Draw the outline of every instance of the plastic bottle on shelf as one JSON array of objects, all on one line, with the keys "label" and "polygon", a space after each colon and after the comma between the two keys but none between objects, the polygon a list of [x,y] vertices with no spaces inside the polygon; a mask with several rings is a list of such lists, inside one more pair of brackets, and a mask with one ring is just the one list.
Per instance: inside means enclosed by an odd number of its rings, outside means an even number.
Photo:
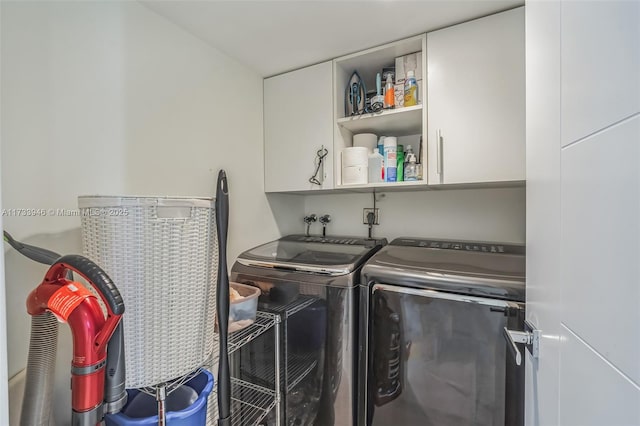
[{"label": "plastic bottle on shelf", "polygon": [[378,150],[379,154],[383,157],[383,161],[382,168],[383,169],[382,178],[383,182],[385,180],[384,165],[384,139],[387,137],[385,136],[380,136],[378,142]]},{"label": "plastic bottle on shelf", "polygon": [[394,108],[395,104],[395,98],[394,85],[390,75],[388,74],[386,79],[384,97],[384,109],[390,109]]},{"label": "plastic bottle on shelf", "polygon": [[417,94],[418,88],[413,69],[406,72],[406,76],[404,90],[404,107],[413,106],[418,104],[417,98],[418,92]]},{"label": "plastic bottle on shelf", "polygon": [[415,181],[419,179],[418,174],[418,170],[417,166],[418,166],[416,157],[412,149],[411,145],[408,145],[406,152],[406,162],[404,168],[404,181]]},{"label": "plastic bottle on shelf", "polygon": [[374,148],[373,153],[369,154],[368,161],[368,183],[378,183],[383,182],[383,156],[379,152],[378,148]]},{"label": "plastic bottle on shelf", "polygon": [[397,146],[397,170],[396,177],[397,175],[396,181],[403,181],[404,179],[404,167],[405,157],[404,146],[399,144]]},{"label": "plastic bottle on shelf", "polygon": [[384,140],[384,154],[385,176],[385,182],[395,182],[397,175],[397,137],[386,137]]}]

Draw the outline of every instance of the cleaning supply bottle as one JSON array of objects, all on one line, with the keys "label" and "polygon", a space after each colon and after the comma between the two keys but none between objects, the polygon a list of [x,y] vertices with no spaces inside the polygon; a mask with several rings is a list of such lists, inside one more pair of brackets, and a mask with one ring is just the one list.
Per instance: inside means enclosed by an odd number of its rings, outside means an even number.
[{"label": "cleaning supply bottle", "polygon": [[384,149],[384,140],[387,136],[380,136],[378,142],[378,150],[379,154],[383,157],[382,170],[383,170],[382,174],[382,178],[383,182],[385,180],[384,165],[384,155],[385,157]]},{"label": "cleaning supply bottle", "polygon": [[413,152],[411,145],[407,145],[406,158],[407,162],[405,163],[404,172],[404,181],[413,181],[418,180],[417,160],[415,155]]},{"label": "cleaning supply bottle", "polygon": [[394,86],[390,75],[388,73],[386,80],[385,86],[384,103],[384,109],[390,109],[394,108],[395,102]]},{"label": "cleaning supply bottle", "polygon": [[403,181],[404,179],[404,170],[405,154],[403,145],[398,144],[397,147],[397,171],[396,175],[397,177],[396,181]]},{"label": "cleaning supply bottle", "polygon": [[384,150],[385,180],[387,182],[395,182],[397,175],[397,137],[386,137],[384,141]]},{"label": "cleaning supply bottle", "polygon": [[378,148],[374,148],[373,153],[369,154],[368,161],[368,183],[376,183],[383,182],[383,156],[379,152]]},{"label": "cleaning supply bottle", "polygon": [[413,69],[406,72],[406,76],[404,90],[404,107],[413,106],[418,105],[418,88]]},{"label": "cleaning supply bottle", "polygon": [[384,108],[384,97],[382,94],[381,77],[380,73],[377,73],[376,78],[376,95],[371,98],[370,104],[372,112],[378,112]]}]

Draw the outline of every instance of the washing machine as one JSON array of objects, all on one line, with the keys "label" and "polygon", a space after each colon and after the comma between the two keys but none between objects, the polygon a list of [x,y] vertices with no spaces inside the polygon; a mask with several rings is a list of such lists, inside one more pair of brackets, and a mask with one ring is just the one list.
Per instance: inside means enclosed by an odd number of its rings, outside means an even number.
[{"label": "washing machine", "polygon": [[504,329],[522,330],[524,325],[525,293],[525,247],[520,245],[485,242],[406,238],[394,240],[372,257],[362,269],[359,386],[362,398],[359,410],[359,425],[481,426],[519,426],[524,424],[524,364],[518,365],[509,351]]},{"label": "washing machine", "polygon": [[275,340],[275,332],[267,332],[241,349],[234,362],[235,372],[241,380],[269,387],[273,386],[273,375],[267,373],[274,360],[273,345],[278,344],[281,350],[281,411],[286,425],[350,426],[357,424],[357,405],[356,401],[358,361],[359,289],[361,268],[367,260],[388,242],[384,239],[366,239],[355,237],[290,235],[246,251],[240,255],[231,270],[231,280],[260,288],[258,309],[280,315],[279,340]]}]

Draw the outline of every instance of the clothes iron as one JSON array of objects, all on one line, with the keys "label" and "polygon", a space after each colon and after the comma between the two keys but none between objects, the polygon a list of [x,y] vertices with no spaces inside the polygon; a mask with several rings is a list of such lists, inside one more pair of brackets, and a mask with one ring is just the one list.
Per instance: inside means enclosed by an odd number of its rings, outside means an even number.
[{"label": "clothes iron", "polygon": [[366,109],[366,90],[364,82],[357,71],[354,71],[349,80],[345,93],[345,116],[350,116],[363,113]]}]

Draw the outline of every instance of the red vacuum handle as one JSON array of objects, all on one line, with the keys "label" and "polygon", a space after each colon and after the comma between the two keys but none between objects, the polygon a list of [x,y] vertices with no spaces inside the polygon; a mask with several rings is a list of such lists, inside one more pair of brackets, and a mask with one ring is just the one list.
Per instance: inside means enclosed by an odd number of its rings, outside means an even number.
[{"label": "red vacuum handle", "polygon": [[124,302],[117,288],[104,271],[92,261],[79,255],[67,255],[58,259],[47,272],[42,283],[32,291],[27,300],[27,309],[30,315],[39,315],[49,308],[49,304],[61,288],[73,283],[66,278],[68,271],[73,271],[81,276],[96,289],[107,308],[107,317],[105,318],[102,309],[95,296],[86,297],[73,308],[66,319],[71,329],[73,340],[72,383],[72,406],[74,411],[80,413],[92,410],[103,403],[104,389],[104,368],[106,361],[106,347],[124,312]]},{"label": "red vacuum handle", "polygon": [[43,283],[47,283],[58,282],[66,277],[68,271],[72,271],[80,275],[86,280],[95,288],[105,304],[108,312],[106,322],[96,340],[96,344],[100,350],[104,350],[107,344],[119,322],[121,316],[125,311],[124,301],[119,291],[113,282],[105,272],[96,264],[90,260],[80,255],[66,255],[57,260],[50,268],[46,274]]},{"label": "red vacuum handle", "polygon": [[84,278],[92,285],[97,288],[99,294],[109,309],[111,314],[118,315],[123,315],[125,307],[123,299],[119,291],[113,282],[103,270],[96,264],[90,260],[80,255],[66,255],[58,259],[50,268],[45,277],[44,281],[54,281],[60,278],[64,278],[68,270],[72,271],[80,275]]}]

